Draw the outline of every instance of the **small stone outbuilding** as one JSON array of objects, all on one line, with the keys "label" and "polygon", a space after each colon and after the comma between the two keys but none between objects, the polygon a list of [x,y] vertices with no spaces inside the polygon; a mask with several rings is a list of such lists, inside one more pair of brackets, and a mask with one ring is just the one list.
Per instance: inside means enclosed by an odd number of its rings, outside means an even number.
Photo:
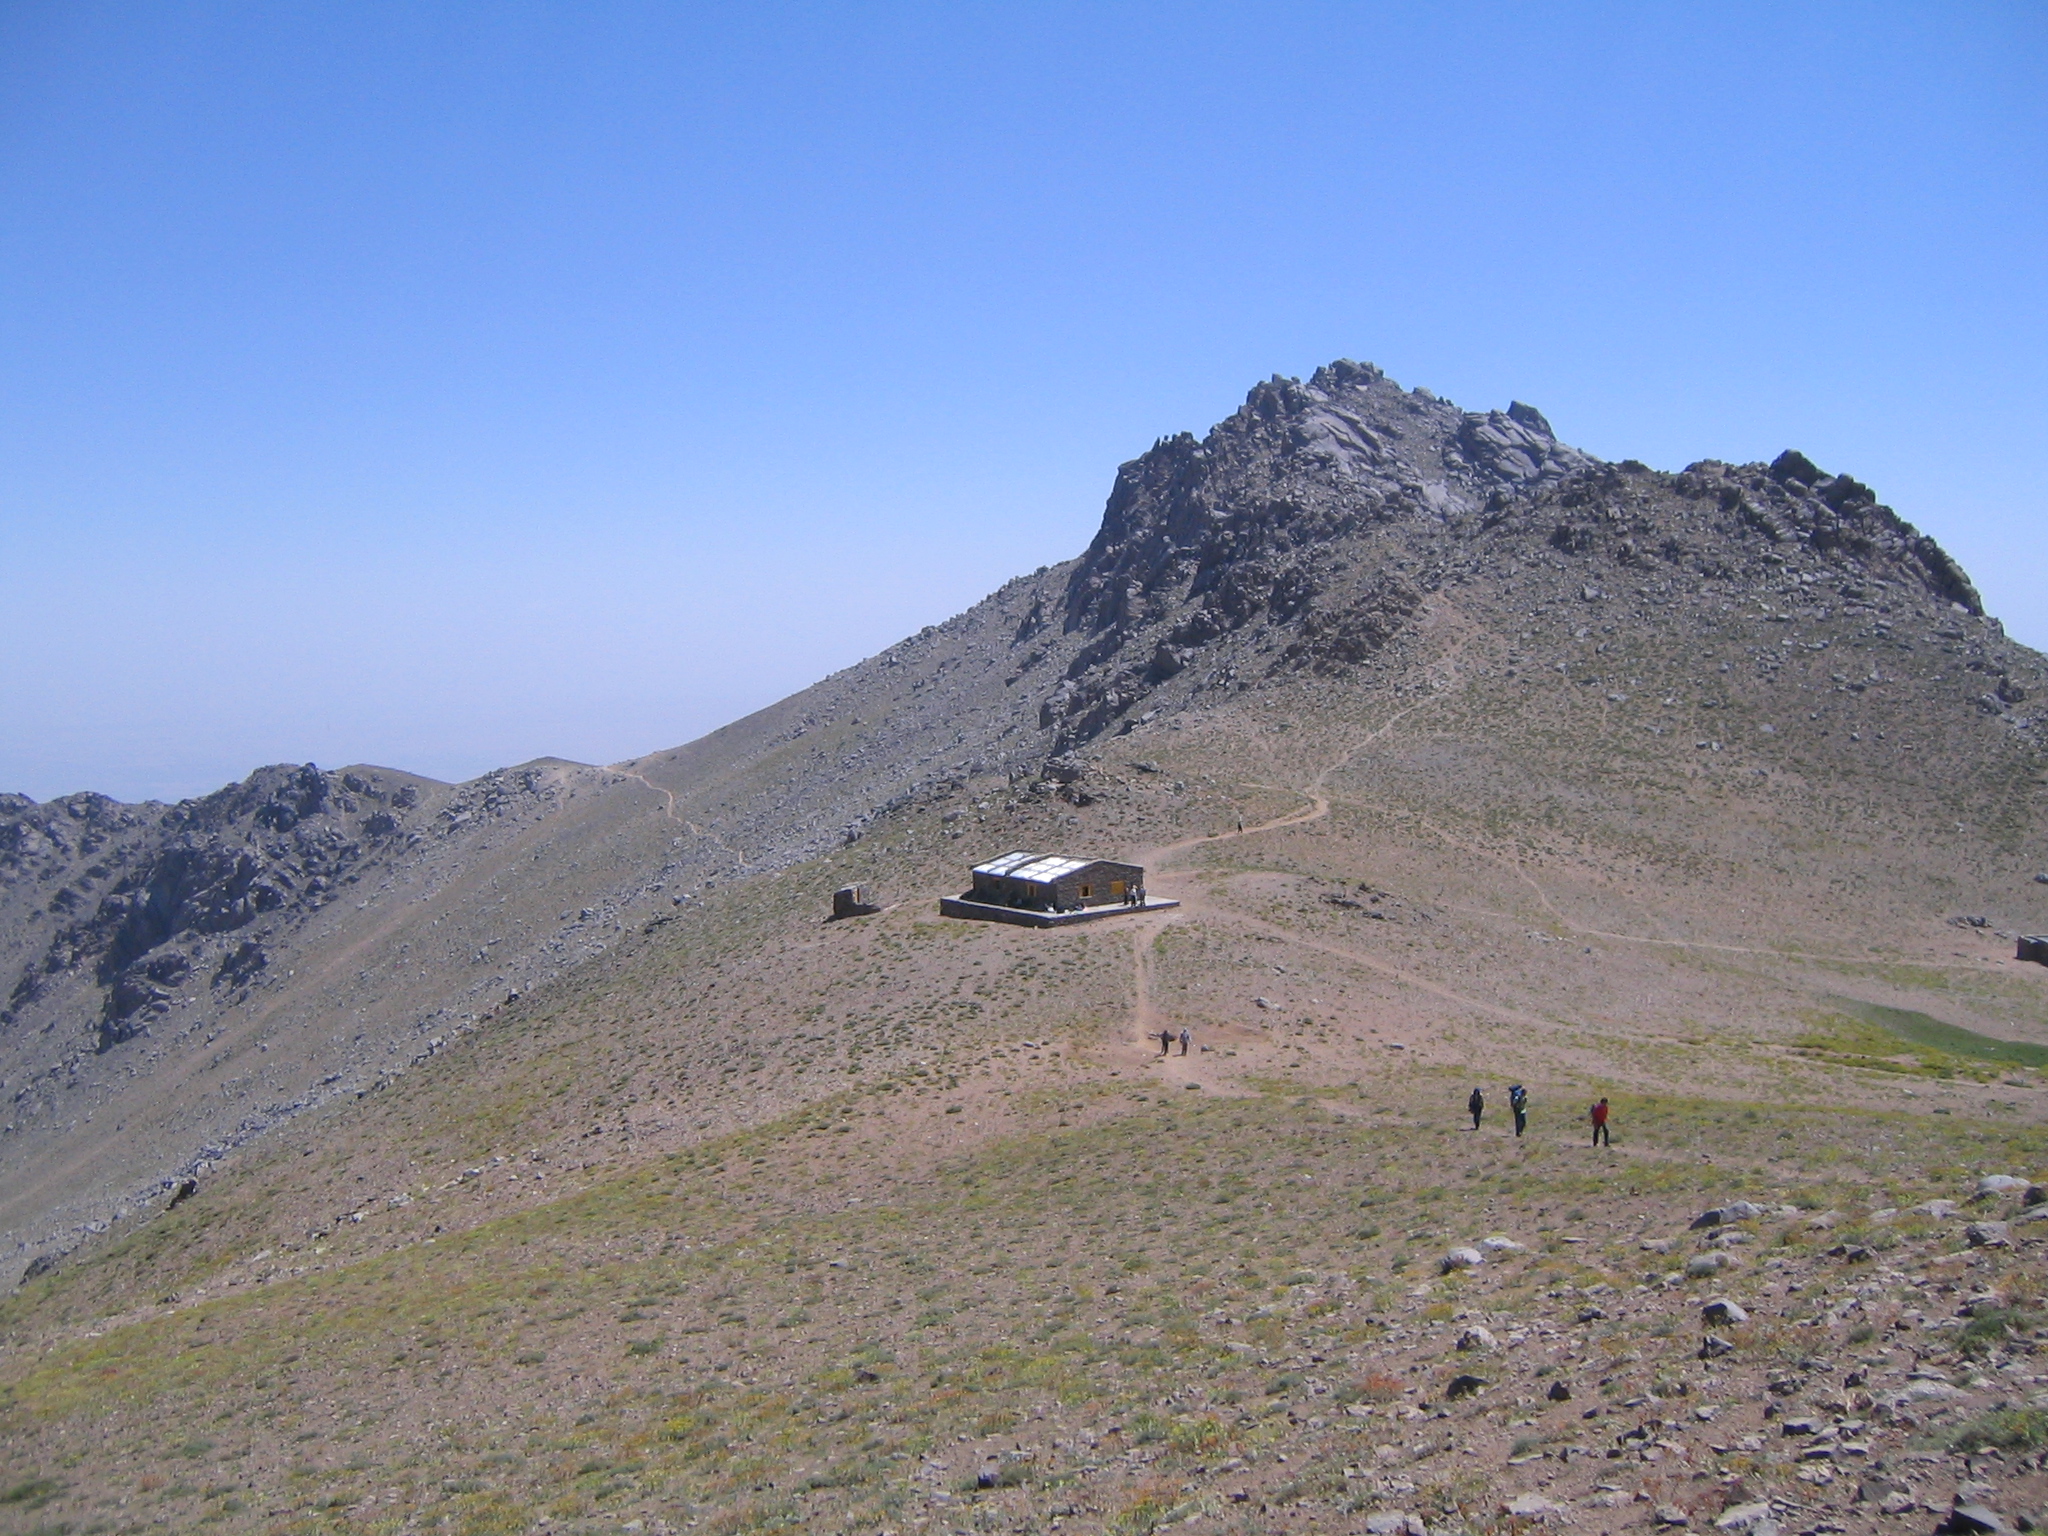
[{"label": "small stone outbuilding", "polygon": [[1145,870],[1138,865],[1103,859],[1083,859],[1018,851],[972,867],[972,887],[967,899],[988,905],[1046,911],[1074,911],[1090,907],[1127,904],[1142,887]]},{"label": "small stone outbuilding", "polygon": [[879,912],[881,908],[872,898],[869,887],[861,883],[842,887],[834,891],[832,919],[837,920]]}]

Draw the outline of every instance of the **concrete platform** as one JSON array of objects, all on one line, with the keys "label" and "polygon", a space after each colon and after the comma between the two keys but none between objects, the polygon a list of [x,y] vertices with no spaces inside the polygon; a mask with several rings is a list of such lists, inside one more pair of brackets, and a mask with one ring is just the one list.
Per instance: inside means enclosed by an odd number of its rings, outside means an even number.
[{"label": "concrete platform", "polygon": [[1131,906],[1115,903],[1060,913],[982,903],[962,898],[944,897],[939,905],[941,915],[954,918],[989,921],[1044,928],[1069,925],[1113,917],[1160,911],[1178,907],[1180,902],[1168,899],[1149,899],[1141,906]]}]

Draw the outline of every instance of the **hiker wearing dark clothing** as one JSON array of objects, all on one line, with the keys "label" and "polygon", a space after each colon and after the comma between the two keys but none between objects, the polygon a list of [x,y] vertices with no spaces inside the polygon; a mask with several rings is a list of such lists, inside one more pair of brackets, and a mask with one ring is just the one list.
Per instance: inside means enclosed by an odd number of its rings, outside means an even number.
[{"label": "hiker wearing dark clothing", "polygon": [[1468,1111],[1471,1115],[1473,1124],[1472,1128],[1475,1132],[1480,1128],[1485,1102],[1482,1091],[1476,1086],[1472,1091],[1467,1104]]},{"label": "hiker wearing dark clothing", "polygon": [[1188,1055],[1191,1043],[1191,1032],[1189,1028],[1183,1027],[1179,1034],[1180,1055],[1184,1057]]},{"label": "hiker wearing dark clothing", "polygon": [[1589,1109],[1589,1116],[1592,1126],[1592,1144],[1598,1146],[1604,1142],[1611,1147],[1611,1135],[1608,1128],[1609,1114],[1608,1100],[1603,1097]]},{"label": "hiker wearing dark clothing", "polygon": [[1161,1046],[1160,1056],[1164,1057],[1169,1054],[1173,1036],[1169,1029],[1162,1028],[1158,1036]]},{"label": "hiker wearing dark clothing", "polygon": [[1510,1106],[1514,1118],[1515,1134],[1517,1138],[1521,1137],[1526,1129],[1528,1098],[1527,1092],[1521,1084],[1513,1084],[1509,1091]]}]

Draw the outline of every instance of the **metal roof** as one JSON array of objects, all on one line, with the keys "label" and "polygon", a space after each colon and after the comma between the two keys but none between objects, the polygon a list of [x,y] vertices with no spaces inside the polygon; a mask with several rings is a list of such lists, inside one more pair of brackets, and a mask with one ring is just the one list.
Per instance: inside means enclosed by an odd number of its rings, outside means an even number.
[{"label": "metal roof", "polygon": [[1006,877],[1040,883],[1050,883],[1097,861],[1057,856],[1042,856],[1024,851],[1016,851],[974,867],[972,873]]}]

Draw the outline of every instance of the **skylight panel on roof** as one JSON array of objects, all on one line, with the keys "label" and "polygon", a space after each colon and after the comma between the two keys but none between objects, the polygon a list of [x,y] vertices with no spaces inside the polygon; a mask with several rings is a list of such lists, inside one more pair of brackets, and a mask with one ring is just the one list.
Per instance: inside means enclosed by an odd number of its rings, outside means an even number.
[{"label": "skylight panel on roof", "polygon": [[1057,856],[1046,856],[1011,871],[1014,877],[1048,884],[1082,867],[1087,861]]}]

